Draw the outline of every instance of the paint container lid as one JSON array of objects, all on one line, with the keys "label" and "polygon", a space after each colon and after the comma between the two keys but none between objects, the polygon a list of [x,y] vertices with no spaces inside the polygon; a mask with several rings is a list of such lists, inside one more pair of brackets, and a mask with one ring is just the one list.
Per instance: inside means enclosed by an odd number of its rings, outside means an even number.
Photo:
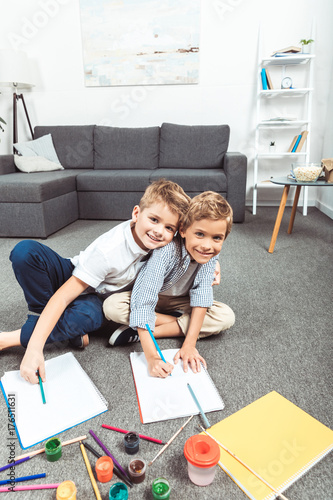
[{"label": "paint container lid", "polygon": [[99,458],[98,459],[95,465],[95,469],[98,481],[105,483],[106,482],[110,481],[113,475],[113,460],[108,456],[103,456]]},{"label": "paint container lid", "polygon": [[45,446],[45,450],[46,456],[48,461],[52,462],[56,461],[61,457],[62,453],[62,448],[61,441],[57,438],[51,438],[46,442]]},{"label": "paint container lid", "polygon": [[170,492],[171,490],[170,485],[167,479],[161,477],[156,479],[152,482],[152,490],[153,498],[157,500],[168,500],[170,496]]},{"label": "paint container lid", "polygon": [[76,495],[77,491],[76,486],[74,482],[70,480],[69,480],[62,482],[58,487],[56,491],[56,500],[76,500]]},{"label": "paint container lid", "polygon": [[217,443],[213,439],[208,436],[204,435],[194,435],[187,440],[184,447],[184,454],[188,462],[197,467],[206,468],[215,466],[218,462],[220,458],[220,449]]},{"label": "paint container lid", "polygon": [[146,467],[146,462],[141,458],[135,458],[130,461],[128,468],[129,475],[133,483],[138,484],[136,483],[140,483],[145,479]]},{"label": "paint container lid", "polygon": [[139,434],[133,431],[127,433],[124,437],[124,444],[126,453],[130,454],[134,454],[138,452],[140,439]]},{"label": "paint container lid", "polygon": [[128,489],[125,483],[118,482],[114,484],[110,487],[109,494],[109,500],[127,500],[128,498]]}]

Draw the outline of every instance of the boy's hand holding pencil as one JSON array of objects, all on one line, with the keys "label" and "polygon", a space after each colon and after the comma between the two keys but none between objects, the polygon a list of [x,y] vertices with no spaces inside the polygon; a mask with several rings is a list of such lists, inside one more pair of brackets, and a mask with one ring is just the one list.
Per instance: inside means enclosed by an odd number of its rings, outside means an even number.
[{"label": "boy's hand holding pencil", "polygon": [[168,362],[165,362],[157,355],[151,358],[147,358],[148,370],[150,376],[164,378],[168,377],[171,373],[173,369],[173,365]]},{"label": "boy's hand holding pencil", "polygon": [[22,360],[20,368],[20,373],[22,377],[27,381],[33,384],[39,384],[39,379],[38,374],[40,375],[42,382],[46,382],[45,369],[45,363],[43,353],[42,351],[30,349],[31,350],[27,350]]},{"label": "boy's hand holding pencil", "polygon": [[170,375],[174,367],[172,364],[166,361],[160,349],[148,324],[146,324],[146,330],[138,328],[139,337],[144,351],[148,366],[148,371],[150,376],[156,377],[165,378]]}]

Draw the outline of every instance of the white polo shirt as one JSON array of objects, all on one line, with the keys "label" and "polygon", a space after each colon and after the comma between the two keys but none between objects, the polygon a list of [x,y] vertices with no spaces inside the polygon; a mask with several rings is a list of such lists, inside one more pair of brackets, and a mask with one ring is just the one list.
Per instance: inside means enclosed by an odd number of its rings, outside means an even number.
[{"label": "white polo shirt", "polygon": [[130,288],[143,264],[148,252],[141,249],[135,241],[132,234],[131,227],[132,221],[128,220],[118,225],[107,232],[100,236],[78,255],[71,259],[74,266],[73,274],[100,294],[110,294],[121,290]]}]

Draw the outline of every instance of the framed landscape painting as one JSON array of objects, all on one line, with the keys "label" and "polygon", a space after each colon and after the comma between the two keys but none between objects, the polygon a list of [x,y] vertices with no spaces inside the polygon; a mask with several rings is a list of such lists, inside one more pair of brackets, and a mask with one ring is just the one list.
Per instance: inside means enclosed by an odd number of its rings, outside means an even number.
[{"label": "framed landscape painting", "polygon": [[200,0],[125,0],[80,0],[85,86],[92,86],[194,84],[198,83],[199,75]]}]

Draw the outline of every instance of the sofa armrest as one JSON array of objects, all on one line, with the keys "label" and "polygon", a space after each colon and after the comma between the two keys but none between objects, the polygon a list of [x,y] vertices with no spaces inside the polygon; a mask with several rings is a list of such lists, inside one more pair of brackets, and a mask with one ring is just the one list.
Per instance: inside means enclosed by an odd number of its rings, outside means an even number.
[{"label": "sofa armrest", "polygon": [[15,166],[14,159],[14,155],[12,154],[10,155],[0,155],[0,175],[3,175],[16,172],[17,170]]},{"label": "sofa armrest", "polygon": [[233,208],[233,216],[234,222],[243,222],[245,218],[246,185],[247,175],[247,157],[243,154],[236,152],[227,152],[224,157],[223,166],[227,179],[227,200]]}]

